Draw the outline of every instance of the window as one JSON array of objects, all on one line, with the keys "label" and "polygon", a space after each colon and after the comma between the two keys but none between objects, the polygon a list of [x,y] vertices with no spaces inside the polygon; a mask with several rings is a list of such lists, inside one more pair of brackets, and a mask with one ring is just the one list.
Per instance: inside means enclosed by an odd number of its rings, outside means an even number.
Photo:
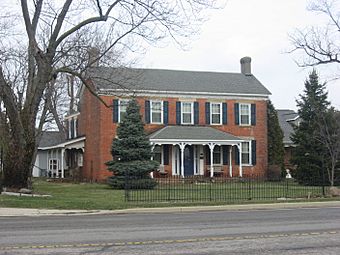
[{"label": "window", "polygon": [[163,114],[162,107],[163,109],[163,102],[161,101],[151,101],[150,105],[151,117],[151,123],[162,124]]},{"label": "window", "polygon": [[181,117],[182,117],[181,123],[184,124],[193,124],[193,103],[191,102],[182,102],[182,113]]},{"label": "window", "polygon": [[242,164],[250,165],[251,163],[251,156],[250,152],[251,150],[250,146],[250,142],[242,142]]},{"label": "window", "polygon": [[222,155],[221,150],[221,146],[216,146],[214,147],[213,156],[213,164],[221,164],[221,157]]},{"label": "window", "polygon": [[126,112],[127,107],[129,103],[129,100],[125,99],[126,100],[119,100],[119,121],[120,123],[122,119],[123,119]]},{"label": "window", "polygon": [[211,124],[216,124],[220,125],[221,123],[222,110],[221,103],[211,103],[210,107],[211,109],[210,114],[211,114],[210,118],[211,120]]},{"label": "window", "polygon": [[72,119],[68,119],[68,138],[71,139],[72,137],[72,126],[73,128],[72,123]]},{"label": "window", "polygon": [[157,161],[160,164],[162,164],[162,153],[161,146],[155,146],[153,152],[153,160]]},{"label": "window", "polygon": [[240,125],[250,125],[250,116],[251,118],[250,109],[250,104],[241,104],[239,105],[240,109]]}]

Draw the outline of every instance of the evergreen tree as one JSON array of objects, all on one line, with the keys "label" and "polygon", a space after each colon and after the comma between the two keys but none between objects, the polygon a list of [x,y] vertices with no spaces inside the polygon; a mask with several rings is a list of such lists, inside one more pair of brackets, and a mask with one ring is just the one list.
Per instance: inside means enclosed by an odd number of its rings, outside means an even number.
[{"label": "evergreen tree", "polygon": [[330,104],[327,100],[327,93],[325,89],[326,84],[320,84],[316,70],[314,70],[310,73],[308,81],[306,79],[304,93],[299,95],[300,99],[297,102],[299,116],[301,119],[300,123],[294,127],[294,132],[292,136],[292,140],[297,146],[292,157],[292,161],[297,167],[296,174],[295,176],[300,183],[309,184],[321,184],[324,179],[324,170],[325,162],[327,162],[327,155],[325,147],[317,137],[320,132],[318,122],[321,115],[326,113]]},{"label": "evergreen tree", "polygon": [[270,100],[269,100],[267,104],[267,111],[268,141],[268,164],[271,165],[275,165],[279,167],[282,171],[284,168],[284,151],[283,138],[284,136],[280,126],[279,123],[277,112],[274,107],[274,106]]},{"label": "evergreen tree", "polygon": [[135,99],[132,99],[127,106],[126,112],[122,118],[120,124],[117,129],[117,136],[119,137],[113,139],[111,152],[113,160],[106,163],[108,165],[108,169],[113,172],[113,176],[108,179],[108,182],[111,187],[117,189],[123,189],[127,182],[130,188],[152,188],[157,184],[154,180],[150,178],[150,173],[158,168],[159,163],[151,160],[152,153],[150,143],[145,134],[144,129],[144,125],[141,118],[139,105]]}]

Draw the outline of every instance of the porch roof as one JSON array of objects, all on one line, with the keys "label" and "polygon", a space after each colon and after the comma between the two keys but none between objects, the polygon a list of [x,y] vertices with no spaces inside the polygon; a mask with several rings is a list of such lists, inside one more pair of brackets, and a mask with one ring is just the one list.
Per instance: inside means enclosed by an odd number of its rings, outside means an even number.
[{"label": "porch roof", "polygon": [[230,134],[211,127],[199,126],[167,126],[149,135],[150,142],[164,144],[171,143],[169,144],[183,142],[200,144],[204,144],[212,142],[222,144],[237,144],[243,141],[243,139]]}]

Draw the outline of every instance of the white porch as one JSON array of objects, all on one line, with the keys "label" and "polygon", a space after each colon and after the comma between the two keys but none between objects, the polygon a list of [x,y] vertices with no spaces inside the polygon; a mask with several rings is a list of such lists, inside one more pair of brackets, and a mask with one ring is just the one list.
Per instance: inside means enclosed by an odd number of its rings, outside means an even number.
[{"label": "white porch", "polygon": [[[171,157],[169,160],[172,175],[175,175],[183,177],[190,175],[206,175],[208,171],[209,176],[213,177],[217,174],[224,174],[223,170],[227,168],[229,177],[233,177],[233,154],[237,151],[239,160],[238,171],[238,176],[243,177],[242,152],[242,144],[243,140],[228,133],[209,127],[187,126],[168,126],[148,136],[154,149],[157,146],[170,146],[171,150]],[[215,151],[219,151],[221,158],[219,164],[214,163],[217,154],[217,162],[219,154]],[[163,163],[161,160],[161,171],[165,172]],[[225,165],[221,163],[229,162],[226,168]],[[233,148],[237,148],[239,150],[233,150]]]}]

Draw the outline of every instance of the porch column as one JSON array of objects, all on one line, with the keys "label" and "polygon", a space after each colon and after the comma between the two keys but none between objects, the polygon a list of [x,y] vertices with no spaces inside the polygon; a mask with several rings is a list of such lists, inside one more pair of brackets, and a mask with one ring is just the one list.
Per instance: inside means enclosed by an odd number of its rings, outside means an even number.
[{"label": "porch column", "polygon": [[180,143],[177,145],[179,145],[181,152],[181,161],[180,174],[183,179],[184,177],[184,151],[186,144],[184,143]]},{"label": "porch column", "polygon": [[61,178],[64,178],[64,156],[65,150],[63,147],[61,150]]},{"label": "porch column", "polygon": [[216,144],[214,143],[208,143],[208,144],[210,151],[210,177],[213,177],[214,175],[213,160],[213,154],[214,148]]},{"label": "porch column", "polygon": [[[151,149],[151,154],[152,152],[151,156],[151,160],[155,159],[154,158],[153,153],[155,146],[155,144],[152,144]],[[153,174],[153,170],[151,173],[150,171],[150,177],[153,178],[154,178]]]},{"label": "porch column", "polygon": [[241,143],[237,145],[239,150],[239,177],[242,177],[243,176],[242,161],[242,143]]},{"label": "porch column", "polygon": [[233,174],[232,173],[232,145],[230,145],[229,150],[229,174],[231,178]]}]

